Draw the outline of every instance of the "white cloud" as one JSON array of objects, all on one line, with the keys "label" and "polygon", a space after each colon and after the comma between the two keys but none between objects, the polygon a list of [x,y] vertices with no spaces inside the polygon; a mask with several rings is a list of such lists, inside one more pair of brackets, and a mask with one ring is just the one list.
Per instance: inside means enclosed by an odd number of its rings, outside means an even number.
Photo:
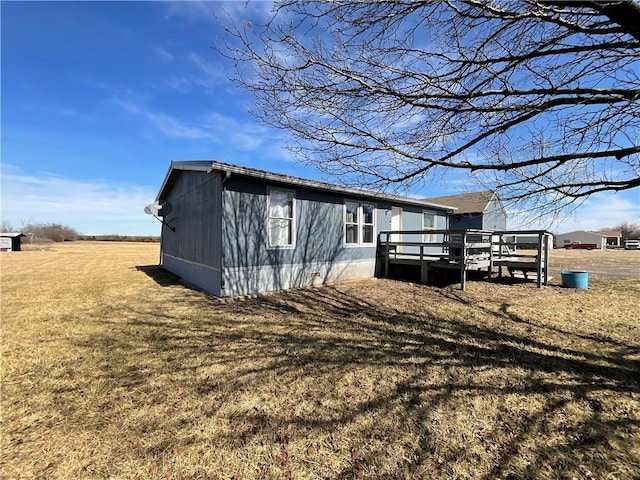
[{"label": "white cloud", "polygon": [[183,94],[187,93],[193,88],[203,88],[209,92],[219,92],[219,89],[232,84],[229,79],[230,73],[223,63],[216,61],[211,61],[207,58],[194,52],[183,55],[174,54],[174,58],[186,59],[186,66],[180,67],[179,71],[183,71],[187,68],[191,67],[187,74],[179,75],[172,75],[164,80],[165,84],[174,90]]},{"label": "white cloud", "polygon": [[589,230],[597,230],[603,228],[612,227],[626,222],[635,223],[640,222],[640,191],[637,189],[634,191],[627,192],[626,196],[620,193],[602,193],[591,197],[576,211],[576,215],[561,219],[557,226],[557,231]]},{"label": "white cloud", "polygon": [[155,46],[153,49],[160,59],[168,62],[174,60],[175,56],[174,54],[165,49],[164,48]]},{"label": "white cloud", "polygon": [[132,100],[115,97],[112,101],[126,112],[143,117],[154,127],[165,136],[171,138],[206,141],[218,145],[237,150],[254,152],[260,148],[261,155],[276,156],[282,159],[287,153],[282,146],[283,140],[278,131],[259,125],[253,121],[246,121],[231,116],[218,113],[208,113],[193,122],[186,122],[166,113],[149,110],[143,105]]},{"label": "white cloud", "polygon": [[191,21],[211,21],[213,17],[214,7],[217,2],[207,1],[181,1],[170,1],[162,2],[162,5],[165,10],[165,14],[167,18],[172,18],[177,17]]},{"label": "white cloud", "polygon": [[509,212],[509,228],[518,228],[521,224],[528,228],[542,228],[561,233],[579,230],[598,230],[615,226],[625,223],[640,223],[640,189],[635,189],[630,191],[617,193],[605,192],[593,195],[574,211],[566,214],[546,223],[539,221],[535,224],[528,224],[526,212]]},{"label": "white cloud", "polygon": [[187,57],[191,63],[197,67],[202,73],[206,74],[207,78],[212,77],[217,77],[221,76],[222,70],[223,68],[221,64],[217,63],[209,62],[201,56],[195,52],[190,52]]},{"label": "white cloud", "polygon": [[236,22],[255,20],[267,20],[270,16],[275,2],[264,0],[253,1],[241,0],[215,1],[168,1],[162,2],[166,18],[180,18],[192,22],[203,22],[212,21],[215,16],[222,14]]},{"label": "white cloud", "polygon": [[151,188],[134,184],[115,183],[104,180],[92,181],[78,180],[46,172],[39,172],[27,174],[15,166],[2,164],[2,220],[18,228],[22,222],[33,223],[59,223],[71,226],[84,234],[159,235],[160,231],[159,222],[143,212],[144,206],[152,202],[157,192]]},{"label": "white cloud", "polygon": [[116,97],[112,99],[112,102],[128,113],[140,116],[144,118],[161,133],[170,138],[198,140],[207,140],[216,143],[220,142],[220,136],[213,130],[186,123],[170,115],[160,112],[155,112],[147,109],[143,105],[131,100]]},{"label": "white cloud", "polygon": [[144,115],[156,128],[168,137],[197,140],[209,140],[217,143],[219,139],[218,135],[213,131],[186,124],[171,116],[162,113],[150,112],[145,112]]}]

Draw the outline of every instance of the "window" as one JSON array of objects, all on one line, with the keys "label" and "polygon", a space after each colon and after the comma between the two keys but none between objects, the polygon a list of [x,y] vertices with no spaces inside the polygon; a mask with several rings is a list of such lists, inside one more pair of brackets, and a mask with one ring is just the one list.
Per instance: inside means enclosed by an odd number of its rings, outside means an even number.
[{"label": "window", "polygon": [[359,204],[354,202],[345,202],[345,242],[348,244],[358,244],[358,216]]},{"label": "window", "polygon": [[375,205],[348,201],[345,204],[345,243],[348,245],[373,245],[375,232]]},{"label": "window", "polygon": [[270,189],[268,199],[268,235],[269,247],[293,247],[295,242],[294,227],[294,197],[293,192],[273,189]]},{"label": "window", "polygon": [[367,244],[374,244],[374,215],[375,209],[373,205],[369,204],[362,204],[362,243]]},{"label": "window", "polygon": [[[428,211],[423,211],[422,230],[436,230],[436,217],[435,213]],[[423,234],[423,242],[436,242],[436,234]]]}]

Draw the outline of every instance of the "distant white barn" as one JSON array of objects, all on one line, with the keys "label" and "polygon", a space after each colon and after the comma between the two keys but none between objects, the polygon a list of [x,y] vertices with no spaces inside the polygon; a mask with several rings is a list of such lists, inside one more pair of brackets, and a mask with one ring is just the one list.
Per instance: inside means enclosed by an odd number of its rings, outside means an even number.
[{"label": "distant white barn", "polygon": [[598,248],[603,249],[608,247],[620,247],[621,232],[615,232],[605,231],[597,232],[580,230],[556,235],[555,238],[555,248],[563,248],[567,245],[572,243],[591,244],[596,244]]}]

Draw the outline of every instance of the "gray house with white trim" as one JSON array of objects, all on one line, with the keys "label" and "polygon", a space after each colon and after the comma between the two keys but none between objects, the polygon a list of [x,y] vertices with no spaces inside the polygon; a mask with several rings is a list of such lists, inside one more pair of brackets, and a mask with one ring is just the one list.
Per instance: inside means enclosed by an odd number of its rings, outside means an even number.
[{"label": "gray house with white trim", "polygon": [[155,201],[166,206],[161,235],[161,266],[201,289],[215,296],[235,296],[375,276],[377,264],[377,235],[384,230],[448,229],[448,216],[456,208],[433,202],[356,189],[212,161],[171,162],[171,164]]}]

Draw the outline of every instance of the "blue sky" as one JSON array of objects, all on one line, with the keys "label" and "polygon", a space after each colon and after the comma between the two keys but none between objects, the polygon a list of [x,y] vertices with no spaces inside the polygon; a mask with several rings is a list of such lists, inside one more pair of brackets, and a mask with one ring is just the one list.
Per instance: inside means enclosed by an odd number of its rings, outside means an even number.
[{"label": "blue sky", "polygon": [[[251,102],[250,96],[227,80],[232,66],[211,47],[222,39],[221,29],[212,14],[224,10],[235,19],[258,20],[265,17],[271,6],[266,2],[247,5],[243,2],[4,2],[0,4],[1,23],[1,64],[2,220],[18,227],[23,223],[57,222],[67,224],[86,234],[159,235],[160,223],[143,213],[143,207],[154,199],[171,160],[210,159],[325,181],[315,170],[296,164],[284,147],[286,133],[261,126],[245,110]],[[620,195],[604,194],[590,198],[576,214],[566,219],[556,230],[593,229],[627,221],[640,221],[640,195],[637,189]],[[467,180],[458,176],[445,182],[439,179],[411,195],[435,196],[459,193]]]}]

